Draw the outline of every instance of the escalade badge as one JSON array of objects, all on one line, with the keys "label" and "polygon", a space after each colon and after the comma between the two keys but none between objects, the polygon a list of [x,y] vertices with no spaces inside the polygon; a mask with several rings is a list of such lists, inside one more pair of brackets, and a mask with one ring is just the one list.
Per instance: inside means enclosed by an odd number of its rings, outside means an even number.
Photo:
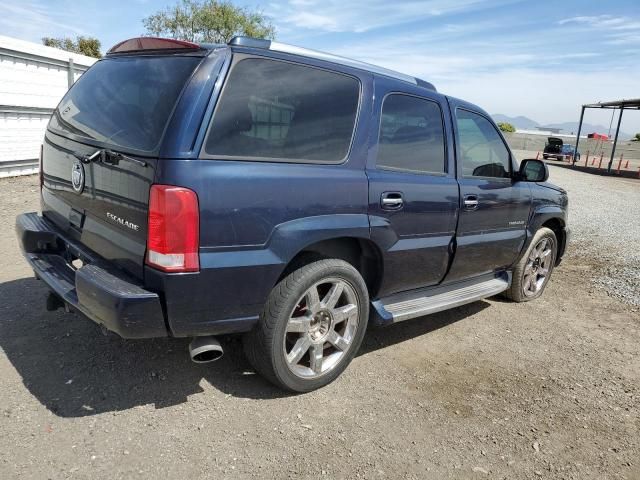
[{"label": "escalade badge", "polygon": [[131,229],[135,231],[139,231],[140,226],[129,221],[115,215],[110,212],[106,212],[106,216],[111,220],[119,224]]},{"label": "escalade badge", "polygon": [[71,180],[72,186],[75,192],[79,194],[83,191],[85,184],[85,177],[84,168],[81,162],[78,160],[74,162],[72,167]]}]

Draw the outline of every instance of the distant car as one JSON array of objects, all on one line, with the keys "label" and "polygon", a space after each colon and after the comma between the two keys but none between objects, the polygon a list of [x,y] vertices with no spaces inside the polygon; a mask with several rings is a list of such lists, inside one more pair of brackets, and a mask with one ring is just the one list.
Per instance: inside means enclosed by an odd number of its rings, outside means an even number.
[{"label": "distant car", "polygon": [[575,160],[576,162],[580,160],[580,153],[576,151],[574,146],[566,144],[562,146],[562,154],[564,158],[559,158],[559,160],[568,159],[566,160],[571,160],[575,155]]},{"label": "distant car", "polygon": [[562,161],[566,159],[568,160],[572,160],[575,154],[576,158],[575,161],[579,161],[580,157],[579,151],[576,155],[575,148],[574,145],[564,144],[562,139],[555,137],[548,137],[548,139],[543,152],[543,159],[553,159]]},{"label": "distant car", "polygon": [[543,152],[543,158],[546,159],[550,158],[551,156],[556,157],[556,155],[561,154],[562,149],[563,145],[563,140],[559,138],[555,137],[548,137],[547,142],[545,145]]}]

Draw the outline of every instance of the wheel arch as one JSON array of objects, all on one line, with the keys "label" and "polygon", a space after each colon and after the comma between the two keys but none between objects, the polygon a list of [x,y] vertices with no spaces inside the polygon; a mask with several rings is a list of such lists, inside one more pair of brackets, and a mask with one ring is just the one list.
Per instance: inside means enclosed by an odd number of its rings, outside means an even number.
[{"label": "wheel arch", "polygon": [[566,235],[565,224],[563,220],[557,217],[554,217],[549,219],[542,223],[541,227],[545,227],[551,229],[554,233],[558,242],[558,250],[555,264],[557,265],[560,263],[561,259],[564,254],[566,247]]},{"label": "wheel arch", "polygon": [[291,258],[278,278],[276,284],[293,271],[315,260],[333,258],[342,260],[353,266],[362,275],[372,299],[380,288],[383,272],[382,252],[379,247],[369,238],[350,236],[342,236],[322,240],[310,243],[299,249]]},{"label": "wheel arch", "polygon": [[527,242],[524,248],[524,252],[528,248],[533,237],[539,229],[545,227],[551,229],[554,233],[558,241],[558,250],[556,260],[556,265],[559,264],[565,252],[567,242],[566,213],[562,208],[554,206],[546,206],[536,210],[534,213],[528,229]]}]

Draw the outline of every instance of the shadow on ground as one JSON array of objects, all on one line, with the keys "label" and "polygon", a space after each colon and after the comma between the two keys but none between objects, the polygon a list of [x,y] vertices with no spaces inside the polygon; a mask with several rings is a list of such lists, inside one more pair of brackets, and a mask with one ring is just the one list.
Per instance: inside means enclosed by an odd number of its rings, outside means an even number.
[{"label": "shadow on ground", "polygon": [[[243,398],[276,398],[288,395],[253,373],[243,356],[240,339],[236,337],[224,338],[225,356],[217,362],[200,366],[191,362],[187,354],[188,339],[124,340],[114,334],[104,335],[98,326],[80,315],[68,314],[63,311],[47,312],[44,307],[46,289],[38,280],[26,278],[0,284],[0,345],[31,393],[45,406],[55,414],[62,417],[78,417],[129,409],[136,406],[154,404],[157,409],[186,402],[189,396],[203,391],[201,384],[203,379],[224,393]],[[487,302],[478,302],[450,311],[368,332],[359,354],[362,355],[430,332],[470,316],[489,306]]]}]

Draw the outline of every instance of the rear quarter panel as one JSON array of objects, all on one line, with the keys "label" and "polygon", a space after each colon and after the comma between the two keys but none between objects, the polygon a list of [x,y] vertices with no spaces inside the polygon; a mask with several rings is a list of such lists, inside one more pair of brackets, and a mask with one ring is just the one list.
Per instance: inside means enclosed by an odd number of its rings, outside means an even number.
[{"label": "rear quarter panel", "polygon": [[372,81],[369,74],[345,68],[345,72],[358,77],[361,83],[361,98],[355,132],[347,161],[341,164],[329,165],[255,161],[235,161],[211,158],[161,160],[158,164],[156,182],[188,187],[197,193],[200,211],[200,272],[196,274],[160,275],[148,269],[145,278],[159,290],[164,291],[170,327],[174,335],[182,336],[194,334],[215,333],[227,322],[255,317],[259,314],[269,293],[290,260],[307,246],[322,240],[341,237],[369,238],[369,224],[367,215],[368,183],[364,168],[371,111]]}]

